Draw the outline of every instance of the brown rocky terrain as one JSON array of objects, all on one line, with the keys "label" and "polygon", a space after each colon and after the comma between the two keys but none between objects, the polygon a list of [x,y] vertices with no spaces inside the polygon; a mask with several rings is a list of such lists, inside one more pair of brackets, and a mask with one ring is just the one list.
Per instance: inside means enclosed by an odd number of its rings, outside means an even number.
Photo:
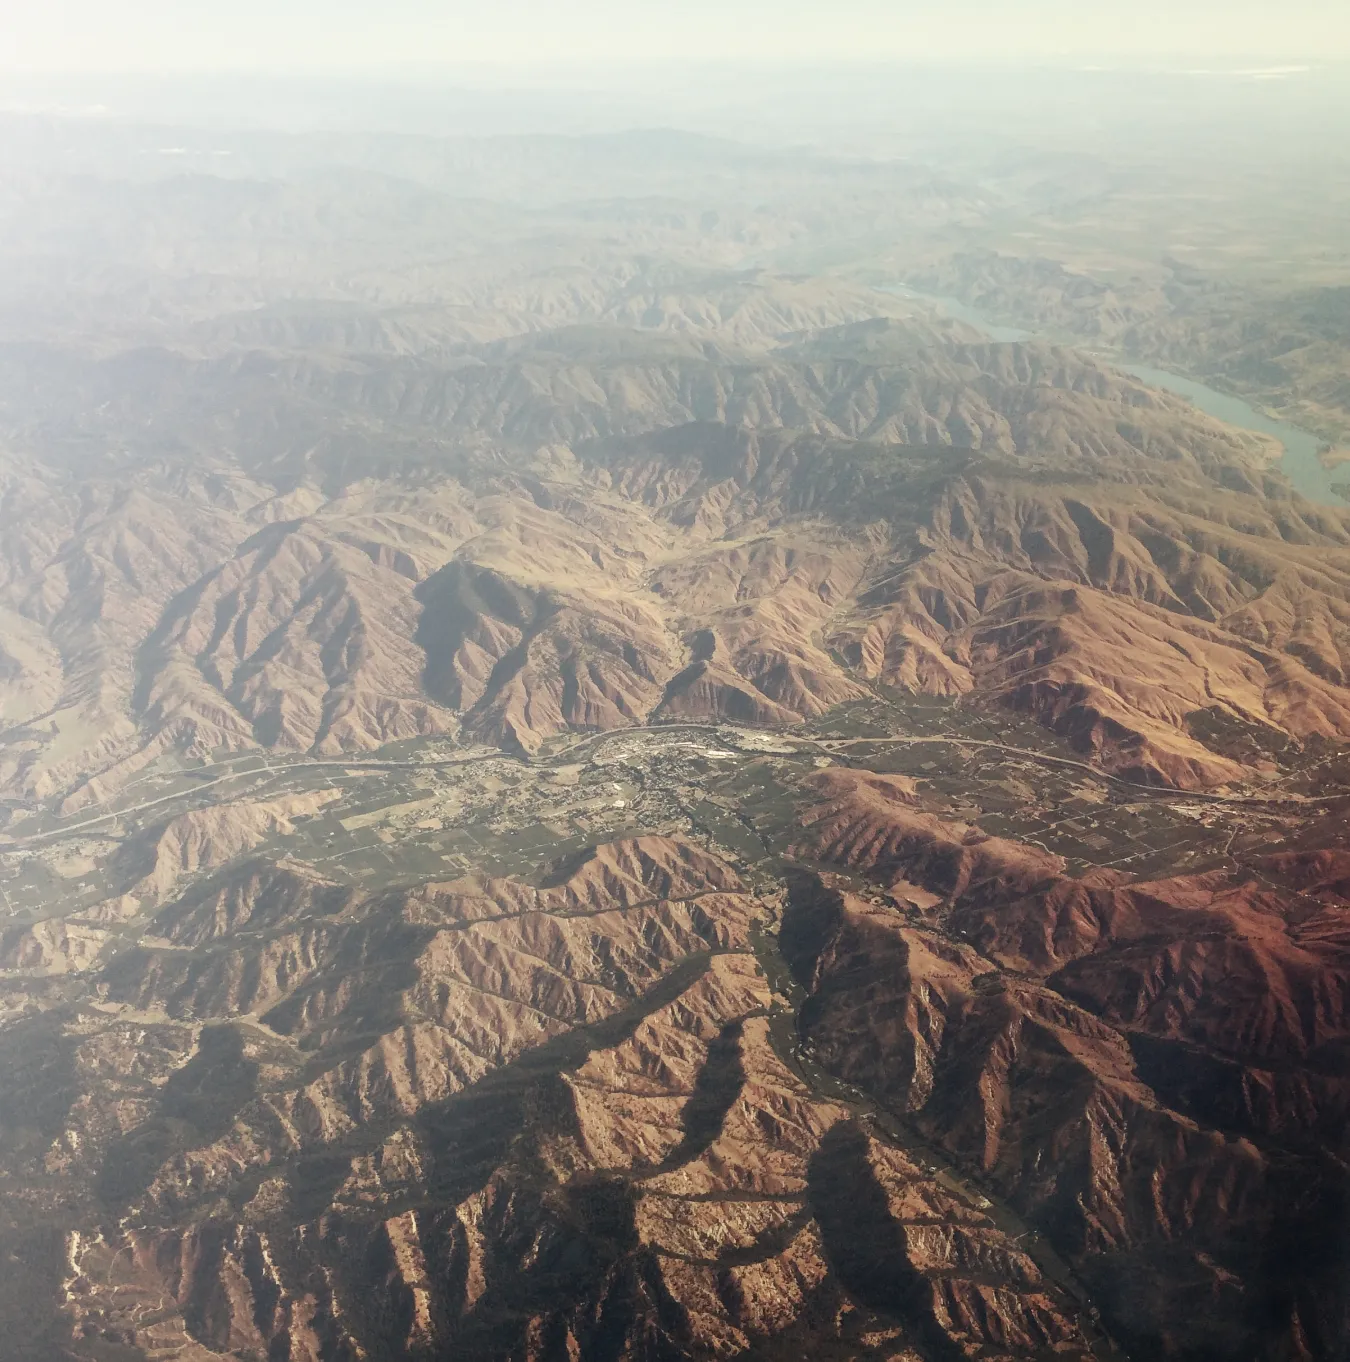
[{"label": "brown rocky terrain", "polygon": [[[289,998],[239,996],[237,986],[194,979],[190,993],[152,957],[129,962],[109,976],[110,1000],[132,992],[137,1016],[166,1018],[151,1030],[190,1057],[158,1099],[137,1075],[106,1066],[119,1049],[116,1029],[91,1029],[75,1063],[130,1130],[97,1173],[108,1132],[77,1118],[45,1165],[73,1181],[92,1173],[104,1204],[131,1205],[135,1227],[72,1233],[64,1292],[85,1336],[184,1358],[253,1349],[288,1358],[431,1354],[442,1349],[527,1358],[616,1352],[717,1356],[750,1351],[927,1356],[1091,1355],[1070,1302],[969,1198],[931,1183],[921,1166],[859,1125],[845,1107],[819,1099],[780,1061],[768,1039],[770,992],[744,932],[756,909],[729,868],[688,845],[650,839],[600,848],[568,876],[537,889],[507,880],[428,886],[395,902],[361,905],[292,897],[301,927],[317,912],[365,938],[405,923],[406,967],[386,948],[381,969],[405,970],[404,1019],[362,1052],[339,1057],[373,1016],[345,968],[338,997],[324,983],[326,945],[316,948],[313,973],[291,973]],[[298,1089],[280,1082],[288,1041],[335,1064]],[[220,1138],[154,1167],[183,1121]],[[861,1243],[843,1205],[855,1199],[870,1231]],[[173,915],[178,941],[201,908]],[[265,1006],[257,1021],[212,1024]],[[142,1188],[126,1180],[137,1165],[153,1178]],[[259,902],[263,889],[256,879],[238,887]]]},{"label": "brown rocky terrain", "polygon": [[[1055,268],[1018,270],[969,252],[1016,220],[1016,170],[963,185],[913,159],[778,152],[679,133],[471,140],[151,129],[114,117],[78,128],[0,116],[0,273],[0,1356],[20,1362],[710,1362],[1022,1362],[1341,1362],[1350,1346],[1350,842],[1350,511],[1293,492],[1275,446],[1062,344],[991,341],[885,285],[966,244],[962,279],[995,311],[1030,293],[1048,330],[1127,348],[1160,326],[1197,363],[1204,302]],[[1205,353],[1217,365],[1276,362],[1284,316],[1248,336],[1236,315]],[[1289,373],[1335,368],[1334,317],[1289,360]]]},{"label": "brown rocky terrain", "polygon": [[[528,879],[480,876],[359,890],[292,861],[234,859],[185,867],[191,888],[151,913],[139,945],[75,958],[86,1001],[40,1006],[4,1030],[6,1179],[62,1205],[61,1269],[47,1280],[75,1348],[172,1357],[504,1356],[991,1357],[1190,1356],[1333,1357],[1345,1306],[1335,1233],[1344,1186],[1346,1000],[1350,998],[1343,860],[1334,818],[1285,851],[1247,837],[1233,870],[1149,880],[1105,868],[1070,874],[1063,856],[953,820],[924,780],[836,765],[803,778],[785,882],[752,875],[687,839],[645,836],[591,848]],[[174,868],[207,824],[177,819],[153,843]],[[776,972],[773,930],[797,985]],[[18,1241],[38,1255],[42,1232],[29,1224]],[[795,1026],[783,989],[802,988]]]},{"label": "brown rocky terrain", "polygon": [[[665,435],[547,445],[503,472],[478,458],[459,479],[424,472],[415,482],[357,480],[328,495],[312,482],[271,497],[240,472],[190,482],[111,472],[77,520],[38,518],[51,542],[35,541],[30,483],[14,475],[7,608],[19,622],[7,675],[17,721],[4,748],[8,785],[16,794],[63,795],[71,812],[107,796],[165,753],[269,748],[329,755],[445,732],[532,750],[553,734],[681,717],[791,724],[883,683],[923,692],[986,697],[1036,714],[1108,766],[1177,785],[1221,784],[1243,774],[1188,733],[1186,716],[1210,706],[1302,739],[1345,732],[1346,524],[1339,512],[1259,494],[1262,471],[1240,438],[1087,363],[1032,349],[960,346],[917,384],[899,370],[854,365],[850,384],[866,380],[869,443],[694,424]],[[755,418],[847,428],[816,371],[808,395],[763,390]],[[645,423],[683,418],[697,409],[642,398]],[[158,528],[171,503],[181,539]],[[912,400],[928,415],[891,423]],[[968,401],[990,405],[992,425],[973,415]]]},{"label": "brown rocky terrain", "polygon": [[1048,259],[995,252],[958,254],[919,273],[915,281],[939,294],[958,294],[995,315],[1014,317],[1036,328],[1116,348],[1161,364],[1177,365],[1249,395],[1336,439],[1350,430],[1350,329],[1345,285],[1327,284],[1293,288],[1270,280],[1244,286],[1172,257],[1150,270],[1107,278]]},{"label": "brown rocky terrain", "polygon": [[[106,1001],[70,1017],[66,1080],[81,1092],[45,1150],[40,1097],[9,1090],[37,1126],[10,1145],[9,1173],[51,1180],[96,1218],[67,1235],[63,1296],[78,1337],[156,1355],[207,1358],[253,1349],[288,1358],[420,1355],[452,1346],[476,1355],[536,1357],[628,1349],[648,1355],[819,1349],[826,1354],[1019,1356],[1029,1346],[1067,1357],[1091,1355],[1073,1304],[969,1197],[931,1182],[920,1164],[858,1123],[847,1107],[818,1098],[778,1057],[768,1037],[773,993],[749,947],[748,925],[773,909],[746,893],[733,869],[692,845],[652,838],[602,847],[538,887],[511,880],[460,881],[362,901],[295,870],[249,871],[160,912],[156,935],[178,948],[210,942],[204,970],[156,946],[117,958],[94,991]],[[873,1235],[861,1246],[840,1209],[859,1197]],[[32,1046],[22,1027],[9,1036],[10,1063]]]},{"label": "brown rocky terrain", "polygon": [[[1234,871],[1142,882],[1106,869],[1071,877],[1057,857],[924,812],[910,783],[859,772],[830,772],[814,780],[817,801],[802,850],[813,858],[860,872],[912,905],[914,886],[929,893],[928,906],[898,914],[820,875],[802,880],[784,929],[785,948],[810,992],[802,1022],[820,1063],[847,1080],[887,1094],[927,1137],[983,1171],[1099,1290],[1098,1301],[1124,1339],[1171,1355],[1205,1345],[1251,1356],[1333,1356],[1344,1337],[1343,1246],[1334,1225],[1343,1208],[1350,983],[1346,901],[1321,876],[1342,852],[1257,855]],[[1169,1322],[1155,1333],[1140,1322],[1161,1300]],[[1308,880],[1324,888],[1316,899],[1301,891]],[[1228,1318],[1227,1338],[1211,1322]]]}]

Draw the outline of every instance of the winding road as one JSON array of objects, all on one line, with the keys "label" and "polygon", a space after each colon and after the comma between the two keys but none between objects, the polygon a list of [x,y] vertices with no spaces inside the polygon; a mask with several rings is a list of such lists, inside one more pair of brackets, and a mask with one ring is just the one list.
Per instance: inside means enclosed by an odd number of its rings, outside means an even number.
[{"label": "winding road", "polygon": [[[1224,794],[1206,791],[1180,791],[1132,780],[1075,759],[994,742],[951,735],[903,735],[846,739],[815,738],[782,730],[752,730],[710,722],[650,724],[590,734],[546,757],[538,758],[496,750],[442,758],[406,759],[338,758],[302,758],[277,766],[252,766],[204,780],[194,786],[23,837],[0,839],[0,852],[31,847],[78,834],[113,820],[129,818],[159,806],[190,800],[200,792],[247,777],[272,776],[283,779],[297,773],[320,770],[334,774],[354,771],[433,770],[508,759],[542,771],[572,761],[583,749],[643,734],[706,733],[751,756],[755,749],[740,746],[738,739],[755,738],[791,743],[837,758],[852,746],[949,746],[993,751],[1010,756],[1079,771],[1092,778],[1145,793],[1153,799],[1253,807],[1289,806],[1314,807],[1344,798],[1341,794],[1315,797]],[[202,765],[186,774],[198,775],[257,756],[252,753]]]}]

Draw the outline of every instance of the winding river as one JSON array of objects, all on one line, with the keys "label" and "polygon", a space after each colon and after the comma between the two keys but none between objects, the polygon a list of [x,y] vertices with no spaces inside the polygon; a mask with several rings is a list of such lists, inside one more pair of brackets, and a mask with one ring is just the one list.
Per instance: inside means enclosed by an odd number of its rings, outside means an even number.
[{"label": "winding river", "polygon": [[[1268,416],[1232,394],[1222,392],[1183,376],[1156,368],[1125,363],[1108,357],[1111,363],[1150,386],[1170,391],[1189,400],[1196,408],[1228,424],[1277,438],[1285,452],[1278,465],[1296,491],[1311,501],[1341,507],[1347,503],[1333,488],[1333,483],[1350,480],[1346,469],[1328,470],[1318,455],[1325,441],[1304,429]],[[970,306],[953,297],[924,294],[899,285],[888,291],[936,306],[943,314],[981,329],[994,341],[1007,342],[1041,339],[1073,345],[1073,341],[998,324]]]}]

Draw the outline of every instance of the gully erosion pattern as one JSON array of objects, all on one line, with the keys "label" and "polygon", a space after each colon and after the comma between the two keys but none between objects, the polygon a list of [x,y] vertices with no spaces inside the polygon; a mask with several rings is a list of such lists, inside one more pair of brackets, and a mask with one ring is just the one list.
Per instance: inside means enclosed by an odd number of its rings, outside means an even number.
[{"label": "gully erosion pattern", "polygon": [[[879,1356],[1147,1356],[1118,1280],[1135,1244],[1156,1256],[1159,1230],[1137,1219],[1129,1141],[1181,1142],[1169,1198],[1200,1198],[1170,1214],[1204,1225],[1204,1181],[1183,1193],[1198,1157],[1235,1161],[1223,1139],[1158,1104],[1175,1060],[1116,1027],[1119,1003],[1074,972],[1074,946],[1040,944],[1034,923],[1182,912],[1170,929],[1223,939],[1220,912],[1244,911],[1243,877],[1264,874],[1270,830],[1312,796],[1295,769],[1266,791],[1209,797],[1109,777],[1070,756],[1035,724],[884,692],[794,732],[704,723],[568,738],[533,758],[430,746],[384,760],[270,762],[240,775],[239,805],[273,811],[243,862],[229,860],[184,890],[153,878],[162,906],[140,942],[112,936],[78,1042],[89,1062],[132,1025],[149,1070],[189,1048],[146,1119],[127,1078],[104,1078],[103,1110],[125,1110],[126,1132],[84,1164],[102,1136],[89,1126],[64,1141],[63,1314],[87,1336],[279,1356],[618,1356],[635,1341],[692,1355],[733,1348],[761,1357],[805,1348],[880,1349]],[[509,807],[540,836],[472,844],[498,877],[361,890],[324,822],[340,815],[410,871],[458,828],[488,838]],[[192,785],[147,802],[128,790],[112,830],[129,845],[217,814]],[[83,843],[87,820],[34,833],[34,852]],[[1193,877],[1131,889],[1160,855]],[[1217,1166],[1220,1183],[1262,1172],[1238,1146],[1235,1167]],[[18,1242],[38,1244],[51,1227],[17,1223]],[[327,799],[334,774],[351,778],[341,805]],[[591,819],[589,836],[568,840],[558,830]],[[1216,910],[1186,922],[1197,892]]]},{"label": "gully erosion pattern", "polygon": [[[1310,481],[1311,440],[1260,424],[1262,403],[1335,443],[1350,435],[1344,257],[1326,136],[1302,137],[1306,158],[1252,154],[1268,127],[1194,146],[1092,134],[1088,159],[1045,144],[991,179],[968,136],[897,161],[662,132],[475,138],[209,131],[27,113],[0,116],[5,344],[0,345],[0,1350],[6,1362],[1035,1362],[1322,1362],[1350,1337],[1350,509]],[[1036,325],[1047,341],[869,283],[888,278]],[[1204,378],[1212,391],[1125,371],[1106,352]]]},{"label": "gully erosion pattern", "polygon": [[[21,1362],[473,1360],[627,1362],[1131,1357],[1273,1362],[1327,1354],[1344,1331],[1350,862],[1344,836],[1350,726],[1350,520],[1265,478],[1269,445],[1082,355],[1032,342],[991,343],[890,297],[830,281],[715,277],[668,328],[572,323],[411,354],[316,345],[302,325],[286,358],[144,349],[106,369],[68,354],[67,379],[10,385],[22,429],[70,434],[7,464],[0,519],[6,729],[0,730],[0,1320]],[[595,287],[630,319],[668,316],[670,276],[621,270]]]}]

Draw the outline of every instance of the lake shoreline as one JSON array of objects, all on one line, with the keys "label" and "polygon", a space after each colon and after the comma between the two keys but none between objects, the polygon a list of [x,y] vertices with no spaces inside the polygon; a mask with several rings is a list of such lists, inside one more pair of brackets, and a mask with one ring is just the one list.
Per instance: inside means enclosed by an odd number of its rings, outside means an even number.
[{"label": "lake shoreline", "polygon": [[1350,480],[1340,465],[1350,458],[1350,451],[1344,451],[1342,459],[1330,465],[1323,455],[1328,441],[1313,433],[1260,411],[1241,397],[1177,373],[1133,362],[1123,355],[1088,347],[1070,339],[999,324],[957,298],[925,294],[903,285],[889,286],[885,291],[937,307],[945,315],[979,329],[997,343],[1014,343],[1035,340],[1067,346],[1094,356],[1150,386],[1184,398],[1201,411],[1229,425],[1277,440],[1285,452],[1275,465],[1298,494],[1315,503],[1344,508],[1349,500],[1337,490]]}]

